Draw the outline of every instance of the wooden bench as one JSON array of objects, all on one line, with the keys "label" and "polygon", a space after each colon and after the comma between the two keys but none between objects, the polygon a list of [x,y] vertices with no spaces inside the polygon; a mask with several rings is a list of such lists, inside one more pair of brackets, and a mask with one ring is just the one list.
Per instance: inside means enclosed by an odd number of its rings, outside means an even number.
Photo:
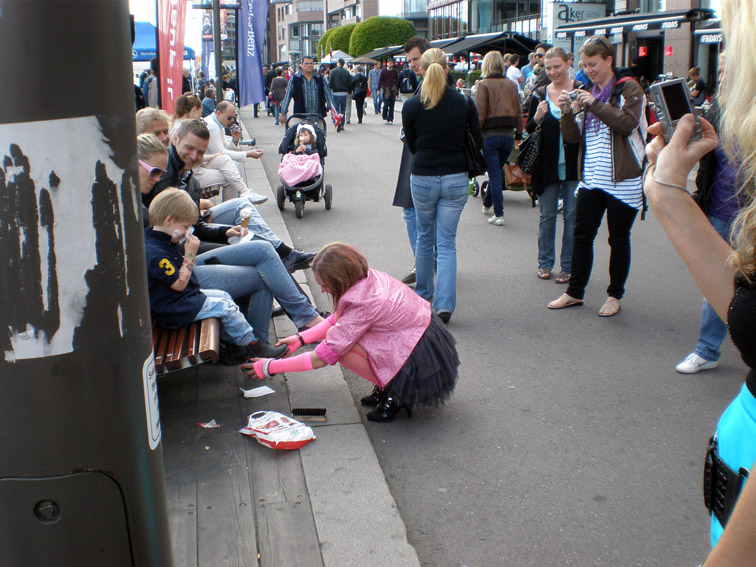
[{"label": "wooden bench", "polygon": [[218,318],[210,318],[194,322],[190,325],[176,330],[166,330],[154,325],[152,333],[156,372],[158,375],[178,370],[207,362],[217,363],[219,354],[220,332],[220,324]]}]

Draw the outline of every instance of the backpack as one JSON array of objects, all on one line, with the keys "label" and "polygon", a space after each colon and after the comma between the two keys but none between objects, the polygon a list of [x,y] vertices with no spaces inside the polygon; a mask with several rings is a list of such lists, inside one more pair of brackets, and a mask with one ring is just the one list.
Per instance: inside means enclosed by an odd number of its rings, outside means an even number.
[{"label": "backpack", "polygon": [[[657,120],[655,115],[648,106],[646,97],[642,95],[642,104],[638,126],[629,137],[631,148],[638,164],[644,169],[647,161],[647,157],[645,149],[650,118],[652,123]],[[620,106],[622,106],[622,92],[624,88],[622,85],[629,80],[636,80],[632,77],[628,76],[619,79],[616,84],[614,91],[620,99]],[[648,208],[645,193],[641,186],[642,198],[641,220],[645,220],[646,214]]]},{"label": "backpack", "polygon": [[410,72],[403,72],[403,76],[400,81],[399,87],[401,93],[409,93],[413,92],[413,90],[409,73]]}]

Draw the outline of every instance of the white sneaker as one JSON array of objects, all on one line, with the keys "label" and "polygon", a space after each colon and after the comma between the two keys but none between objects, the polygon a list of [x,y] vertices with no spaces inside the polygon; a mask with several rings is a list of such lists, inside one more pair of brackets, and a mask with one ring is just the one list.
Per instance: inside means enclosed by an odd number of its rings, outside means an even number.
[{"label": "white sneaker", "polygon": [[492,206],[486,207],[487,206],[483,206],[482,209],[482,213],[485,214],[489,214],[492,210]]},{"label": "white sneaker", "polygon": [[675,367],[676,371],[685,374],[692,374],[704,370],[713,369],[719,366],[719,360],[709,361],[701,357],[694,352],[689,355]]},{"label": "white sneaker", "polygon": [[250,189],[240,193],[239,197],[244,197],[250,200],[252,204],[256,205],[264,203],[268,200],[268,197],[256,193]]},{"label": "white sneaker", "polygon": [[494,215],[487,220],[490,224],[499,226],[504,225],[504,216],[498,216],[498,217]]}]

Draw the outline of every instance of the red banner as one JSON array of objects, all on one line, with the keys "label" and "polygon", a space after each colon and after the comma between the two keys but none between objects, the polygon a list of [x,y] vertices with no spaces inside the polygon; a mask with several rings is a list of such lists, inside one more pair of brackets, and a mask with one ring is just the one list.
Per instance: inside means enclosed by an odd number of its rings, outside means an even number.
[{"label": "red banner", "polygon": [[158,43],[160,68],[161,108],[172,115],[174,110],[175,101],[181,94],[184,47],[184,36],[186,5],[186,0],[157,0],[158,16]]}]

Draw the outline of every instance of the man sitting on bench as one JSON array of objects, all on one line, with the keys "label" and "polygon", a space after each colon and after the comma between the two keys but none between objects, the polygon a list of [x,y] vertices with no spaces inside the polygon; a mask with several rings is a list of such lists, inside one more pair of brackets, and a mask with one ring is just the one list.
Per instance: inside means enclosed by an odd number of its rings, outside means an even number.
[{"label": "man sitting on bench", "polygon": [[[149,208],[149,219],[151,227],[145,228],[145,241],[150,307],[153,320],[162,327],[170,329],[180,328],[188,325],[194,321],[214,317],[220,319],[222,326],[222,337],[228,344],[221,352],[221,360],[227,364],[239,364],[253,358],[281,358],[289,352],[286,344],[276,347],[257,339],[254,331],[229,294],[220,290],[200,289],[199,281],[193,271],[199,241],[191,232],[191,227],[197,222],[198,214],[196,204],[189,194],[179,189],[167,188],[154,199]],[[184,241],[184,257],[179,251],[178,244]]]}]

